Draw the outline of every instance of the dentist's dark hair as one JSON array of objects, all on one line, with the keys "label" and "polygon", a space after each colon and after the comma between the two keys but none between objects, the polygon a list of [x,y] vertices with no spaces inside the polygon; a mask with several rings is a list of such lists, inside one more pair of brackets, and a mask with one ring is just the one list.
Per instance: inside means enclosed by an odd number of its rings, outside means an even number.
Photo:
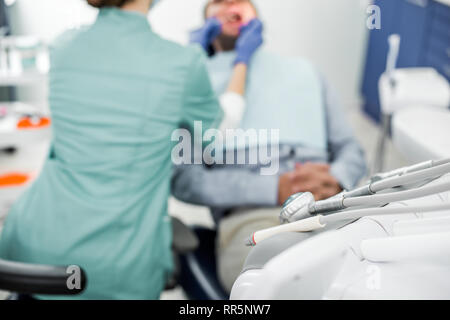
[{"label": "dentist's dark hair", "polygon": [[124,5],[125,3],[135,1],[133,0],[87,0],[88,4],[96,8],[109,7],[120,7]]},{"label": "dentist's dark hair", "polygon": [[[204,7],[203,10],[203,16],[205,20],[207,17],[209,7],[214,4],[213,2],[209,1],[208,1]],[[255,10],[257,14],[258,16],[259,14],[258,9],[254,3],[253,4],[253,0],[248,0],[248,2],[252,5]]]}]

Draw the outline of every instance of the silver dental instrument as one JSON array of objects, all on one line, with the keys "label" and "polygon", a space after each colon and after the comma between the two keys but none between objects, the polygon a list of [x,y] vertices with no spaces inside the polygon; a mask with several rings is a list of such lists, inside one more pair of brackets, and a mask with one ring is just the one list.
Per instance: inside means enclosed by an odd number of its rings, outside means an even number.
[{"label": "silver dental instrument", "polygon": [[450,159],[444,159],[442,160],[431,160],[419,163],[411,166],[399,168],[385,173],[380,173],[373,175],[370,181],[373,182],[379,181],[384,179],[403,175],[438,166],[445,164],[450,163]]}]

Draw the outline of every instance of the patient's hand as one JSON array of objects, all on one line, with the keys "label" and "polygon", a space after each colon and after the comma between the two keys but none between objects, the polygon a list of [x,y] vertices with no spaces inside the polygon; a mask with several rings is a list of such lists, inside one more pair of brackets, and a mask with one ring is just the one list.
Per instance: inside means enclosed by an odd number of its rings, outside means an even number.
[{"label": "patient's hand", "polygon": [[321,164],[307,163],[305,164],[298,164],[295,171],[287,173],[281,176],[279,181],[278,200],[280,205],[284,203],[291,195],[300,192],[311,192],[314,196],[316,200],[323,200],[335,195],[342,191],[342,189],[338,182],[330,173],[330,166],[327,164]]}]

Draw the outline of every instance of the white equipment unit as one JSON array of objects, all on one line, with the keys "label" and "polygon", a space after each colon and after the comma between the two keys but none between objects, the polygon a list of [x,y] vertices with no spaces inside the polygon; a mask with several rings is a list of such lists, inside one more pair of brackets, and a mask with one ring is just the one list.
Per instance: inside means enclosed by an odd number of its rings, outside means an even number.
[{"label": "white equipment unit", "polygon": [[[405,157],[409,162],[420,162],[430,158],[437,159],[450,157],[450,117],[450,87],[446,79],[432,68],[411,68],[409,69],[398,69],[392,72],[391,80],[387,74],[383,75],[380,81],[381,104],[383,108],[383,114],[392,116],[392,137],[394,145]],[[392,88],[389,82],[393,79],[395,84]]]},{"label": "white equipment unit", "polygon": [[6,217],[9,210],[14,203],[25,191],[29,187],[31,180],[30,176],[29,180],[21,184],[9,186],[0,186],[0,226],[1,228],[3,221]]},{"label": "white equipment unit", "polygon": [[13,147],[15,148],[27,145],[28,144],[49,139],[51,133],[50,118],[38,111],[38,109],[29,105],[21,103],[0,103],[0,149],[4,149]]},{"label": "white equipment unit", "polygon": [[411,162],[420,162],[430,158],[450,158],[450,110],[443,108],[419,107],[404,109],[396,113],[392,120],[392,136],[393,142],[397,149]]},{"label": "white equipment unit", "polygon": [[34,36],[4,36],[0,38],[0,75],[5,76],[23,78],[23,76],[28,74],[45,76],[48,72],[50,67],[49,55],[47,45]]},{"label": "white equipment unit", "polygon": [[[231,299],[380,299],[450,299],[450,209],[421,213],[414,208],[426,206],[446,205],[447,209],[450,202],[450,191],[424,197],[390,204],[385,208],[396,208],[404,212],[406,208],[411,207],[411,213],[387,215],[367,216],[358,220],[328,227],[322,232],[298,233],[284,233],[265,240],[254,247],[248,258],[243,272],[235,283],[231,295]],[[450,182],[450,173],[427,184],[429,186]],[[269,258],[262,263],[261,256]],[[285,246],[290,240],[292,245]]]},{"label": "white equipment unit", "polygon": [[[5,87],[30,86],[47,82],[47,76],[50,66],[48,49],[47,45],[34,36],[3,36],[6,32],[6,28],[0,28],[0,86]],[[34,142],[49,138],[50,134],[50,118],[39,112],[38,108],[22,103],[17,102],[15,103],[5,102],[0,104],[0,150],[5,149],[15,149]]]},{"label": "white equipment unit", "polygon": [[445,138],[450,136],[450,86],[447,80],[433,68],[412,68],[396,69],[396,62],[400,46],[400,37],[394,34],[389,37],[389,50],[386,69],[379,81],[379,90],[382,115],[382,133],[378,145],[375,158],[373,172],[383,172],[383,159],[385,151],[385,142],[389,134],[389,129],[392,128],[392,136],[395,147],[411,162],[417,162],[432,158],[436,159],[450,157],[449,145]]}]

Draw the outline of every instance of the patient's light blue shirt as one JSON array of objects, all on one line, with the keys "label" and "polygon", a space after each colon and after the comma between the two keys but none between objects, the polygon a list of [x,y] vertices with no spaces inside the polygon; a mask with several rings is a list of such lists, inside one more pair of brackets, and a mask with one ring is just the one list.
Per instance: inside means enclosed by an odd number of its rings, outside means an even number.
[{"label": "patient's light blue shirt", "polygon": [[[240,127],[242,129],[268,130],[275,129],[279,130],[280,143],[312,148],[323,151],[327,149],[326,120],[321,80],[313,65],[308,61],[299,57],[284,57],[259,49],[249,65],[248,78],[245,97],[246,109]],[[208,69],[214,89],[218,95],[225,93],[232,74],[232,67],[237,53],[232,51],[219,53],[208,60]],[[252,147],[259,144],[265,145],[267,141],[251,141],[246,146],[238,145],[237,148]]]},{"label": "patient's light blue shirt", "polygon": [[[298,143],[287,142],[281,144],[279,158],[279,170],[277,174],[265,176],[260,174],[261,165],[215,165],[207,167],[203,165],[184,165],[177,168],[172,180],[172,194],[180,200],[190,203],[212,207],[214,217],[217,221],[225,211],[239,207],[270,206],[277,206],[279,175],[294,170],[296,163],[310,162],[331,163],[331,173],[340,183],[343,188],[352,189],[366,173],[366,165],[363,150],[353,134],[351,127],[347,120],[345,109],[341,107],[333,90],[326,82],[323,77],[319,76],[324,120],[326,149],[322,149],[306,143],[302,145]],[[276,90],[269,87],[261,86],[258,91],[264,96],[264,91],[271,90],[274,96],[278,96],[281,102],[285,96],[285,90],[280,86],[276,86]],[[216,90],[220,90],[220,84],[210,61],[209,66],[210,74]],[[271,77],[278,79],[281,74],[274,69]],[[286,119],[279,119],[279,121],[291,121],[289,113],[284,115]],[[297,76],[304,77],[294,72],[287,78],[292,79]],[[287,107],[294,108],[299,105],[294,101],[290,101],[293,105]],[[277,109],[274,105],[274,112],[268,113],[273,116]],[[296,117],[309,116],[296,113]],[[250,72],[250,78],[257,73]],[[223,79],[222,74],[218,78]],[[321,146],[320,142],[315,146]]]}]

